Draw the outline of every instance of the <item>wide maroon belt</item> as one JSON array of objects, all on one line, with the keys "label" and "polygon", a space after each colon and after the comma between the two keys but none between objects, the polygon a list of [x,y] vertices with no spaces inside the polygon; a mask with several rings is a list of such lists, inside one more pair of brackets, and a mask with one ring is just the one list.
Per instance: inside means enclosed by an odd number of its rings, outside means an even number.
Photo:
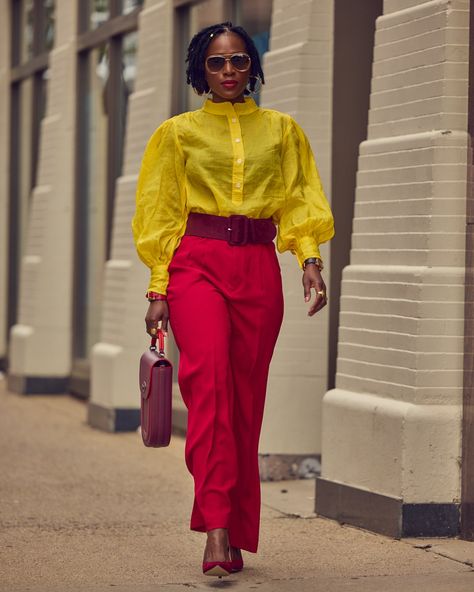
[{"label": "wide maroon belt", "polygon": [[232,215],[228,217],[224,217],[207,214],[195,213],[189,213],[185,235],[196,236],[206,238],[225,240],[231,245],[239,246],[251,243],[268,243],[272,242],[276,235],[276,228],[271,218],[267,219],[257,219],[251,218],[241,215]]}]

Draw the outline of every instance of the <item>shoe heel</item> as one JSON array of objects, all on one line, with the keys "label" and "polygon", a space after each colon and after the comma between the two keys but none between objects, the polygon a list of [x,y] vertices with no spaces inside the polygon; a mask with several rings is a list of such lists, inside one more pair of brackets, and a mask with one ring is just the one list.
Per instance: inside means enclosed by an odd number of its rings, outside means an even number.
[{"label": "shoe heel", "polygon": [[235,573],[243,570],[243,560],[241,559],[234,559],[236,560],[231,560],[232,567],[231,569],[232,573]]}]

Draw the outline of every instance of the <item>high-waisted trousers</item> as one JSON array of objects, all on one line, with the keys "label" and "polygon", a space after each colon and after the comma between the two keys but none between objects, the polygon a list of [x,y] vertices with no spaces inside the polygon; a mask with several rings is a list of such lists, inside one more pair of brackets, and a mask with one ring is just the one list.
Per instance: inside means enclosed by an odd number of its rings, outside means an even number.
[{"label": "high-waisted trousers", "polygon": [[169,267],[168,300],[171,326],[180,355],[178,378],[181,394],[188,411],[185,459],[187,467],[194,479],[194,503],[191,514],[190,529],[203,532],[218,528],[228,528],[230,545],[255,553],[258,546],[261,504],[258,459],[258,447],[263,417],[268,371],[283,316],[283,300],[280,269],[273,243],[232,246],[225,241],[185,235],[175,253]]}]

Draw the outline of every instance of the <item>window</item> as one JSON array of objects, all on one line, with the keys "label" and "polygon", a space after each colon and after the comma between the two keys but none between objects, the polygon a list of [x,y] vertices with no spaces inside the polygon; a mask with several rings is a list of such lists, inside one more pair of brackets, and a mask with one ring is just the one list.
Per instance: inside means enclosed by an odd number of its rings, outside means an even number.
[{"label": "window", "polygon": [[89,3],[90,10],[89,15],[89,28],[93,29],[97,28],[108,21],[109,17],[110,17],[109,0],[94,0]]},{"label": "window", "polygon": [[79,2],[78,75],[77,85],[78,93],[78,132],[75,224],[74,350],[73,390],[85,397],[88,393],[89,356],[92,346],[99,340],[104,262],[109,258],[116,182],[122,171],[123,151],[129,95],[133,92],[136,73],[137,33],[138,15],[142,2],[125,0],[91,0],[87,2]]},{"label": "window", "polygon": [[126,15],[134,13],[143,6],[144,0],[79,0],[79,17],[80,21],[79,28],[81,33],[88,31],[95,30],[108,23],[114,18],[121,15]]},{"label": "window", "polygon": [[144,0],[123,0],[121,10],[123,15],[124,14],[128,14],[134,10],[138,7],[142,7]]}]

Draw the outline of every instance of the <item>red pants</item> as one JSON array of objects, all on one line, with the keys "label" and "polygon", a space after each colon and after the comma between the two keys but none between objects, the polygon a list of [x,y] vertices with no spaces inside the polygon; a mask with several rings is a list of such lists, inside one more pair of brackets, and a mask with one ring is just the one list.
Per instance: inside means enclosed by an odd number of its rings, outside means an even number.
[{"label": "red pants", "polygon": [[263,415],[269,365],[282,321],[283,301],[280,270],[273,243],[230,246],[226,241],[189,236],[184,236],[171,262],[168,295],[170,322],[180,354],[178,379],[182,396],[188,410],[188,421],[185,454],[186,464],[194,479],[195,495],[190,524],[192,530],[205,532],[215,528],[228,528],[230,545],[252,552],[257,552],[260,520],[260,484],[258,464],[258,446]]}]

